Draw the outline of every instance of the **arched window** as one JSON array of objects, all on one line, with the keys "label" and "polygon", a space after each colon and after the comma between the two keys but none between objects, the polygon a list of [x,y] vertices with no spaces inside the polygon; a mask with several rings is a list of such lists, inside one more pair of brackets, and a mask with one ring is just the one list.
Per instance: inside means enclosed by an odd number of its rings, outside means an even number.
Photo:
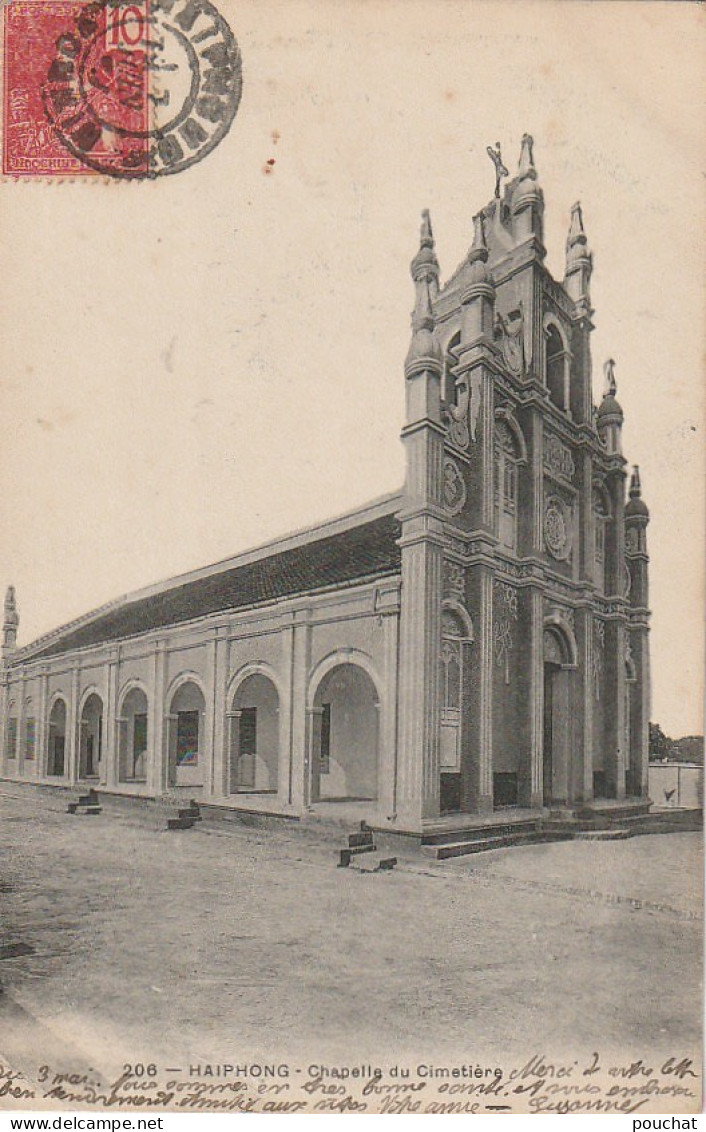
[{"label": "arched window", "polygon": [[570,364],[570,356],[566,342],[558,326],[553,320],[545,321],[545,381],[551,401],[558,407],[564,411],[568,411],[570,406],[570,391],[569,386]]},{"label": "arched window", "polygon": [[460,331],[450,339],[444,354],[444,363],[441,392],[442,399],[446,406],[457,404],[457,393],[455,385],[455,376],[453,371],[457,363],[457,359],[456,352],[460,344]]},{"label": "arched window", "polygon": [[25,703],[24,734],[24,757],[26,761],[33,761],[35,757],[36,733],[36,727],[33,702],[32,698],[26,698]]},{"label": "arched window", "polygon": [[6,758],[12,760],[16,758],[17,736],[17,729],[18,725],[17,714],[17,710],[15,702],[11,701],[8,707],[8,716],[6,724],[6,734],[5,738],[6,752]]},{"label": "arched window", "polygon": [[442,635],[440,661],[441,746],[440,752],[441,790],[441,812],[459,811],[461,805],[461,786],[460,781],[465,668],[464,653],[473,640],[473,628],[467,613],[462,606],[455,608],[445,607],[442,612]]},{"label": "arched window", "polygon": [[504,420],[498,420],[495,425],[494,446],[494,488],[495,510],[495,531],[501,547],[515,551],[517,547],[518,475],[518,467],[521,457],[519,447],[513,432]]},{"label": "arched window", "polygon": [[592,494],[593,526],[593,573],[595,583],[600,592],[605,592],[606,538],[606,529],[610,514],[608,502],[605,494],[600,488],[594,488]]},{"label": "arched window", "polygon": [[456,712],[460,710],[462,694],[462,646],[463,630],[456,616],[448,611],[444,611],[442,616],[441,695],[442,713]]}]

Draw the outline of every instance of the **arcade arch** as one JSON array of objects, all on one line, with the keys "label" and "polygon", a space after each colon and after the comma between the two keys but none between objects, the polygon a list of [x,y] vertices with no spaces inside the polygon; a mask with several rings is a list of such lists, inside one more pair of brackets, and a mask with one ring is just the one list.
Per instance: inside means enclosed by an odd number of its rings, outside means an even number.
[{"label": "arcade arch", "polygon": [[274,680],[263,669],[250,670],[240,678],[232,696],[229,717],[229,793],[277,793],[278,785],[280,730],[279,707],[279,694]]},{"label": "arcade arch", "polygon": [[82,780],[98,778],[103,748],[103,702],[98,692],[91,692],[86,698],[81,712],[79,726],[79,754],[78,777]]},{"label": "arcade arch", "polygon": [[133,684],[123,692],[118,719],[118,782],[140,783],[146,782],[149,732],[148,725],[148,700],[145,690],[139,684]]},{"label": "arcade arch", "polygon": [[331,660],[319,677],[311,706],[311,801],[377,800],[378,795],[379,735],[379,709],[380,701],[376,684],[371,674],[355,658],[341,657],[340,661]]},{"label": "arcade arch", "polygon": [[543,773],[543,796],[545,805],[567,801],[569,793],[570,741],[571,719],[571,676],[576,667],[577,648],[570,627],[557,616],[545,620],[543,643],[544,661]]},{"label": "arcade arch", "polygon": [[169,699],[168,720],[168,785],[173,786],[198,786],[203,784],[203,768],[205,753],[205,722],[206,706],[204,694],[200,684],[194,676],[187,675],[180,679],[173,688]]},{"label": "arcade arch", "polygon": [[63,697],[59,696],[54,701],[49,714],[47,741],[47,777],[63,777],[65,773],[66,747],[67,705]]}]

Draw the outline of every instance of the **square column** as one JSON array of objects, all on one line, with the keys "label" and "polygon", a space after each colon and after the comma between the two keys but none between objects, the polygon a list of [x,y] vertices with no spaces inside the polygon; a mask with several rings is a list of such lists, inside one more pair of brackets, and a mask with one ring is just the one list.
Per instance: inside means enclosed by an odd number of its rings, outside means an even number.
[{"label": "square column", "polygon": [[26,709],[25,705],[26,691],[26,682],[24,672],[19,683],[18,694],[17,729],[15,757],[16,759],[16,774],[20,778],[24,777],[25,729],[25,723]]},{"label": "square column", "polygon": [[5,681],[2,691],[2,717],[0,721],[0,768],[3,778],[8,775],[7,740],[8,706],[10,698],[9,691],[9,684]]},{"label": "square column", "polygon": [[166,647],[164,641],[156,641],[153,661],[152,684],[151,695],[148,696],[148,750],[150,754],[147,767],[147,785],[149,793],[153,796],[158,796],[166,791],[168,784],[168,775],[167,771],[168,755],[165,739],[165,706],[164,702],[166,686]]},{"label": "square column", "polygon": [[73,787],[78,781],[78,722],[77,718],[80,674],[79,668],[75,666],[71,673],[71,683],[66,725],[66,741],[67,745],[64,775]]},{"label": "square column", "polygon": [[399,635],[399,593],[396,587],[394,591],[379,594],[376,607],[383,615],[383,677],[382,702],[379,707],[379,749],[378,803],[381,810],[390,818],[395,812],[396,800],[397,724],[398,712],[398,657]]},{"label": "square column", "polygon": [[634,790],[639,789],[641,798],[648,798],[650,694],[650,672],[649,631],[645,625],[631,632],[632,654],[632,661],[635,667],[636,682],[631,685],[630,754],[630,764],[633,770]]},{"label": "square column", "polygon": [[402,540],[402,603],[400,619],[398,706],[400,723],[397,774],[397,821],[405,828],[420,829],[422,818],[438,816],[440,800],[439,748],[440,744],[440,673],[443,543],[436,529],[438,521],[420,515],[404,524]]},{"label": "square column", "polygon": [[117,702],[119,690],[119,669],[117,653],[109,657],[105,678],[106,692],[104,731],[105,746],[101,768],[101,784],[109,789],[115,786],[118,780],[116,736],[116,729],[114,723],[117,711]]},{"label": "square column", "polygon": [[606,623],[605,638],[606,678],[605,682],[606,696],[606,721],[604,731],[604,765],[609,794],[621,801],[625,796],[625,772],[626,766],[625,733],[625,707],[626,669],[625,662],[626,640],[626,631],[624,621],[612,620]]},{"label": "square column", "polygon": [[292,625],[288,633],[290,648],[289,662],[290,736],[288,800],[299,812],[307,809],[310,803],[310,736],[308,724],[307,705],[308,680],[311,661],[311,636],[310,613],[308,609],[294,611]]},{"label": "square column", "polygon": [[594,620],[590,610],[586,610],[580,615],[583,625],[583,652],[582,675],[583,721],[582,737],[583,749],[583,801],[588,802],[594,798],[593,777],[594,729],[593,725],[594,717],[595,682],[594,675]]},{"label": "square column", "polygon": [[40,779],[46,777],[48,752],[48,674],[45,670],[40,673],[39,684],[39,702],[37,722],[37,731],[35,743],[36,777]]},{"label": "square column", "polygon": [[471,567],[468,578],[469,604],[477,614],[474,642],[467,650],[469,670],[464,718],[468,738],[465,743],[466,756],[462,761],[462,812],[485,814],[493,810],[493,664],[494,660],[493,637],[493,571],[485,565]]},{"label": "square column", "polygon": [[228,647],[227,630],[223,627],[218,627],[215,631],[215,637],[209,646],[209,683],[213,708],[211,722],[211,754],[210,767],[204,777],[204,792],[208,795],[219,798],[223,797],[225,747],[227,735],[226,718],[226,703],[228,664]]},{"label": "square column", "polygon": [[530,666],[530,794],[529,803],[531,808],[542,808],[544,794],[543,771],[544,727],[544,605],[542,591],[533,586],[530,594],[531,643]]}]

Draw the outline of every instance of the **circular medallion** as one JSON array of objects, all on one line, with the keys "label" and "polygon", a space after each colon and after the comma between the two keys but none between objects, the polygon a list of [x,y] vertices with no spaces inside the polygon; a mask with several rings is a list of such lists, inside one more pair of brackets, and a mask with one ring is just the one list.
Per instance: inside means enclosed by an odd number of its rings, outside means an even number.
[{"label": "circular medallion", "polygon": [[547,502],[544,519],[544,531],[546,546],[551,555],[559,560],[567,558],[570,551],[570,542],[566,511],[565,507],[557,497],[551,497]]},{"label": "circular medallion", "polygon": [[238,46],[230,28],[209,0],[139,0],[135,3],[122,3],[117,0],[97,0],[82,7],[72,30],[56,39],[55,53],[41,93],[49,123],[62,144],[89,169],[121,179],[145,179],[178,172],[200,161],[224,138],[237,112],[242,90],[242,69]]},{"label": "circular medallion", "polygon": [[456,515],[462,510],[466,502],[467,496],[465,482],[457,463],[447,456],[444,461],[444,475],[443,494],[445,506],[451,515]]}]

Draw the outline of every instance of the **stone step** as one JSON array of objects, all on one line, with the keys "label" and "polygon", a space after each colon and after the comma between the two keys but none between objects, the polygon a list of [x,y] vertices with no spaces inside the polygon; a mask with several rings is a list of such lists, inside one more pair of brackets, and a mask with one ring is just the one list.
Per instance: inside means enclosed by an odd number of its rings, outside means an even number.
[{"label": "stone step", "polygon": [[363,854],[371,853],[376,851],[376,846],[370,842],[364,845],[356,846],[339,850],[339,867],[349,867],[353,858]]},{"label": "stone step", "polygon": [[181,818],[191,819],[193,822],[202,820],[202,816],[198,807],[194,809],[189,807],[178,810],[178,817]]},{"label": "stone step", "polygon": [[74,815],[98,815],[102,812],[102,808],[99,803],[83,804],[78,802],[74,803],[68,803],[67,812]]},{"label": "stone step", "polygon": [[350,864],[354,870],[369,873],[392,871],[398,863],[397,857],[380,857],[374,856],[370,857],[358,858]]},{"label": "stone step", "polygon": [[359,848],[367,846],[372,846],[374,843],[374,836],[372,830],[365,830],[348,835],[348,843],[350,848]]},{"label": "stone step", "polygon": [[530,819],[516,822],[500,823],[489,823],[450,830],[431,831],[423,835],[422,845],[426,847],[443,845],[475,840],[484,841],[490,838],[501,837],[505,838],[518,834],[534,834],[538,832],[540,823],[539,819]]},{"label": "stone step", "polygon": [[505,835],[501,834],[480,838],[463,838],[453,842],[423,846],[424,851],[438,860],[442,860],[479,853],[493,849],[503,848],[512,845],[529,844],[542,839],[536,832],[527,832]]},{"label": "stone step", "polygon": [[184,817],[180,816],[175,818],[169,818],[167,821],[167,830],[189,829],[193,827],[195,823],[195,819],[192,817]]},{"label": "stone step", "polygon": [[604,807],[587,805],[576,809],[576,815],[580,818],[601,818],[606,819],[610,822],[620,821],[648,814],[652,802],[640,800],[638,801]]},{"label": "stone step", "polygon": [[555,819],[547,819],[542,824],[542,831],[548,835],[563,834],[567,836],[573,836],[579,832],[601,831],[610,828],[609,824],[604,822],[595,822],[584,819],[577,819],[572,821]]},{"label": "stone step", "polygon": [[574,840],[620,840],[629,838],[633,835],[633,831],[627,828],[613,827],[608,829],[580,830],[574,834]]},{"label": "stone step", "polygon": [[98,795],[92,788],[87,794],[79,796],[78,803],[84,805],[97,804],[99,800]]}]

